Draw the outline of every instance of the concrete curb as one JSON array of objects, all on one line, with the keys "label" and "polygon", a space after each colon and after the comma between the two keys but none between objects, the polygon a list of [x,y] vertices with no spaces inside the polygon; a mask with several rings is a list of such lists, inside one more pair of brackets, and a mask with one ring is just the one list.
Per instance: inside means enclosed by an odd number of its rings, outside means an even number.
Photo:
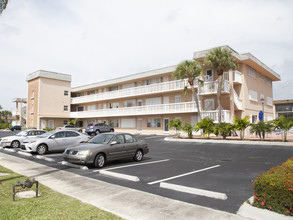
[{"label": "concrete curb", "polygon": [[293,142],[287,142],[263,141],[252,141],[242,140],[244,141],[238,140],[224,140],[206,139],[177,139],[169,137],[165,137],[164,139],[165,141],[182,142],[186,142],[205,143],[218,143],[237,144],[242,144],[247,145],[251,144],[256,145],[276,145],[281,146],[279,145],[286,146],[293,146]]},{"label": "concrete curb", "polygon": [[83,166],[71,163],[66,161],[62,161],[61,164],[66,166],[70,166],[71,167],[80,169],[84,170],[88,170],[88,167],[87,166]]},{"label": "concrete curb", "polygon": [[[268,210],[255,207],[249,204],[245,201],[240,208],[237,213],[237,214],[246,218],[257,220],[277,220],[275,219],[282,220],[292,220],[293,218],[293,217],[289,216],[287,216],[271,211]],[[253,197],[252,197],[249,200],[251,204],[253,201]]]},{"label": "concrete curb", "polygon": [[133,176],[124,174],[117,173],[105,170],[101,170],[100,172],[99,170],[99,173],[110,176],[118,178],[127,180],[135,182],[139,182],[140,180],[137,176]]}]

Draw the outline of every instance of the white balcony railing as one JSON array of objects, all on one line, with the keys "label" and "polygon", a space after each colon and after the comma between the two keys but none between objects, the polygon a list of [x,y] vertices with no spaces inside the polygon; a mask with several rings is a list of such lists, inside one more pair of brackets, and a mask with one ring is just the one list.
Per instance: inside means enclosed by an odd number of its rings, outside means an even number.
[{"label": "white balcony railing", "polygon": [[[218,123],[218,110],[215,110],[211,111],[202,111],[201,113],[201,117],[203,118],[208,117],[214,120],[215,123]],[[230,110],[222,110],[221,113],[221,122],[231,123],[230,122]]]},{"label": "white balcony railing", "polygon": [[97,118],[104,117],[123,116],[144,115],[164,114],[179,113],[197,112],[197,110],[196,106],[194,102],[181,102],[183,103],[162,104],[156,105],[138,106],[134,107],[118,108],[106,109],[87,111],[74,112],[70,112],[70,118]]},{"label": "white balcony railing", "polygon": [[[174,80],[176,81],[171,81],[143,86],[135,87],[124,89],[96,94],[90,95],[85,96],[75,97],[71,99],[71,104],[78,104],[82,103],[99,101],[112,99],[128,97],[132,97],[142,95],[160,93],[178,90],[183,90],[185,86],[189,86],[187,80]],[[198,84],[198,80],[195,80],[195,86],[199,85]]]},{"label": "white balcony railing", "polygon": [[[218,85],[218,81],[213,81],[209,82],[204,82],[203,86],[200,86],[199,89],[199,94],[210,94],[217,93]],[[223,80],[222,83],[222,93],[229,93],[229,81],[225,80]]]},{"label": "white balcony railing", "polygon": [[20,115],[20,111],[18,110],[13,110],[12,112],[12,116],[16,116]]},{"label": "white balcony railing", "polygon": [[239,97],[234,89],[233,88],[234,102],[238,110],[242,110],[242,101]]},{"label": "white balcony railing", "polygon": [[[233,82],[236,83],[242,84],[242,76],[241,78],[242,73],[236,70],[235,70],[231,73],[233,73]],[[223,79],[229,81],[229,72],[224,72],[223,77]]]}]

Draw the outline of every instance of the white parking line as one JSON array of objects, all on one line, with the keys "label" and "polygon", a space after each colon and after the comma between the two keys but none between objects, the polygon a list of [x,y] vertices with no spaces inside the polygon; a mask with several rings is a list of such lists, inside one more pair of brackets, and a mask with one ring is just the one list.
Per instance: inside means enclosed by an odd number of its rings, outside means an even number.
[{"label": "white parking line", "polygon": [[83,169],[84,170],[88,170],[88,167],[87,166],[83,166],[71,163],[66,161],[62,161],[61,164],[64,165],[69,166],[75,168]]},{"label": "white parking line", "polygon": [[225,193],[221,193],[212,191],[204,190],[195,188],[187,187],[179,185],[167,183],[161,182],[160,185],[161,188],[164,188],[173,190],[187,193],[197,195],[203,196],[211,198],[225,200],[227,199],[227,195]]},{"label": "white parking line", "polygon": [[98,172],[105,175],[112,176],[118,178],[125,179],[131,181],[138,182],[141,180],[136,176],[134,176],[123,174],[113,172],[104,170],[102,170]]},{"label": "white parking line", "polygon": [[[110,170],[124,168],[128,167],[139,166],[144,165],[157,163],[169,161],[171,159],[166,159],[162,160],[156,161],[141,163],[128,165],[116,167],[114,167],[103,169],[104,170]],[[95,170],[92,172],[98,172],[102,170],[100,170]]]},{"label": "white parking line", "polygon": [[150,185],[166,181],[173,179],[174,179],[185,176],[200,172],[215,168],[219,167],[221,165],[216,165],[214,166],[198,170],[183,174],[172,177],[167,178],[160,180],[155,181],[148,183]]}]

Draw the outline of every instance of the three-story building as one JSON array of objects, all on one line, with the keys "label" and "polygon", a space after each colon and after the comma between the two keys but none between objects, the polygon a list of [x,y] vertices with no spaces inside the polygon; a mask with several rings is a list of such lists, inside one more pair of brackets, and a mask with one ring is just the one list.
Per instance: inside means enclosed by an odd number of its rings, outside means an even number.
[{"label": "three-story building", "polygon": [[[27,119],[28,125],[40,128],[60,126],[67,123],[74,118],[79,118],[78,126],[84,127],[91,122],[105,122],[114,127],[116,131],[121,131],[157,134],[169,133],[168,124],[171,119],[181,119],[183,123],[195,124],[198,120],[198,112],[191,91],[186,95],[182,91],[188,84],[187,80],[175,80],[172,75],[177,66],[172,66],[154,70],[72,88],[70,87],[71,75],[40,71],[28,75],[28,104]],[[232,122],[235,114],[237,117],[250,116],[252,122],[257,122],[259,110],[264,109],[265,120],[273,120],[273,97],[272,82],[280,80],[280,76],[256,58],[249,53],[239,54],[229,47],[223,46],[231,51],[238,64],[238,70],[225,72],[223,82],[221,99],[222,111],[222,122]],[[217,99],[218,77],[216,71],[206,68],[204,72],[204,83],[200,86],[195,79],[196,92],[200,101],[200,107],[202,118],[209,117],[218,122]],[[201,61],[210,50],[194,52],[193,59]]]}]

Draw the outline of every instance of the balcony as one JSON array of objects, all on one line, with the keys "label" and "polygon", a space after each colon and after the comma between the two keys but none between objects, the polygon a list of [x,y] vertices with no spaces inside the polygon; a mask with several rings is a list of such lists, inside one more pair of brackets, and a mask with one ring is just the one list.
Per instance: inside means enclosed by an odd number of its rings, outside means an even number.
[{"label": "balcony", "polygon": [[[185,86],[189,86],[187,80],[174,80],[176,81],[171,81],[143,86],[135,87],[108,92],[78,97],[71,98],[71,104],[77,104],[107,100],[121,98],[130,97],[134,97],[148,94],[152,94],[168,92],[172,91],[183,90]],[[195,80],[195,81],[195,86],[197,86],[199,81]]]},{"label": "balcony", "polygon": [[140,106],[132,107],[118,108],[106,109],[87,111],[74,112],[70,112],[70,118],[94,118],[109,117],[126,116],[145,115],[166,114],[178,113],[182,113],[197,112],[197,109],[194,102],[184,102],[182,103],[163,104],[155,105]]},{"label": "balcony", "polygon": [[[235,70],[232,72],[233,76],[233,83],[236,84],[242,84],[242,73],[236,70]],[[224,72],[223,79],[229,81],[229,74],[228,72]]]},{"label": "balcony", "polygon": [[[202,111],[201,113],[201,117],[203,118],[208,117],[214,120],[215,123],[218,123],[218,110],[215,110],[211,111]],[[230,110],[222,110],[221,113],[221,121],[226,123],[230,123]]]},{"label": "balcony", "polygon": [[[209,82],[204,82],[203,86],[200,86],[199,89],[199,94],[202,95],[215,94],[217,93],[218,85],[218,81],[211,81]],[[229,93],[229,81],[225,80],[223,80],[222,83],[222,93]]]}]

